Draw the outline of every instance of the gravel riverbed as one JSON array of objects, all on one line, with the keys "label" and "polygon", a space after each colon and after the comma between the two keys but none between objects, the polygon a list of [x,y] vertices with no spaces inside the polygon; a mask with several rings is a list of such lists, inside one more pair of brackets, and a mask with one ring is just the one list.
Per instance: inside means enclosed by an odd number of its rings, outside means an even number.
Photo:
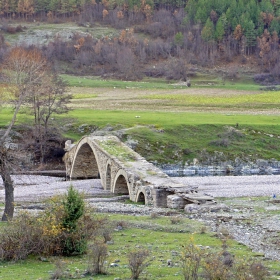
[{"label": "gravel riverbed", "polygon": [[[246,197],[265,196],[280,195],[280,175],[265,175],[259,176],[218,176],[196,177],[174,177],[178,182],[191,186],[198,187],[199,191],[209,194],[215,197]],[[14,175],[13,179],[15,183],[15,197],[17,201],[31,201],[35,202],[56,194],[60,194],[65,192],[69,186],[70,182],[66,181],[62,178],[46,176],[32,175]],[[107,195],[111,193],[107,191],[104,191],[101,185],[100,180],[96,179],[91,179],[89,180],[79,180],[71,181],[71,183],[74,186],[79,190],[85,192],[86,196]],[[4,200],[3,181],[0,178],[0,201]]]}]

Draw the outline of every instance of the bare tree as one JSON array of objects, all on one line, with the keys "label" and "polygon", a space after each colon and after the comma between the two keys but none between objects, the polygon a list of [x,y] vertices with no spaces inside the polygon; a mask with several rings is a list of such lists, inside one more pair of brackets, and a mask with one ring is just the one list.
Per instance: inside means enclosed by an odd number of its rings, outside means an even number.
[{"label": "bare tree", "polygon": [[47,141],[50,125],[51,116],[66,113],[69,111],[69,107],[67,105],[70,103],[71,95],[72,94],[66,93],[67,86],[66,82],[61,79],[56,73],[52,71],[47,71],[48,75],[44,75],[43,79],[36,84],[32,92],[27,99],[27,103],[25,107],[29,114],[33,115],[34,119],[34,130],[35,142],[39,143],[40,153],[40,161],[42,164],[45,160]]},{"label": "bare tree", "polygon": [[118,69],[120,72],[125,78],[126,79],[131,78],[136,74],[134,70],[135,70],[135,60],[136,60],[135,56],[129,47],[123,46],[118,50],[117,55],[117,65]]},{"label": "bare tree", "polygon": [[3,62],[1,71],[4,78],[3,79],[1,88],[0,88],[2,99],[13,105],[14,109],[12,118],[9,125],[0,139],[0,174],[4,184],[5,192],[5,209],[2,217],[2,221],[6,221],[13,217],[14,209],[14,185],[11,176],[11,169],[9,163],[8,154],[9,146],[6,141],[16,121],[18,113],[21,107],[27,100],[30,95],[35,84],[45,75],[47,68],[47,62],[39,50],[35,49],[26,50],[20,47],[16,47],[10,50]]}]

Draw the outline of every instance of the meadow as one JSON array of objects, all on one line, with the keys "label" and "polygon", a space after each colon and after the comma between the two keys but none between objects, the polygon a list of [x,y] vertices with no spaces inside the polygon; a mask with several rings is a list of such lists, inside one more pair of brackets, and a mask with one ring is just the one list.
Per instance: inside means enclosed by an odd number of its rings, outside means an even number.
[{"label": "meadow", "polygon": [[[50,279],[51,275],[57,268],[58,259],[63,262],[62,270],[68,273],[71,277],[60,279],[108,279],[112,280],[118,277],[121,279],[130,279],[131,272],[128,267],[128,261],[127,256],[128,252],[137,249],[145,248],[149,250],[149,261],[150,265],[145,269],[140,279],[183,279],[180,257],[187,245],[195,242],[202,254],[207,254],[211,252],[221,253],[223,241],[219,238],[201,223],[182,216],[178,220],[175,224],[172,221],[172,217],[153,216],[135,216],[116,214],[105,214],[115,224],[123,224],[123,229],[118,231],[114,231],[112,237],[112,242],[108,245],[107,270],[107,274],[103,275],[89,276],[80,276],[87,270],[90,260],[89,256],[85,255],[83,256],[63,258],[57,257],[40,258],[39,260],[33,257],[14,263],[4,262],[0,263],[0,279],[17,279],[21,280]],[[258,253],[253,252],[245,246],[231,239],[226,239],[227,251],[234,255],[236,261],[260,261],[262,255]],[[273,275],[280,268],[279,262],[267,260],[263,262]],[[172,260],[173,265],[171,267],[167,265],[167,260]],[[109,266],[113,263],[117,263],[117,266]],[[277,279],[273,277],[269,279]]]}]

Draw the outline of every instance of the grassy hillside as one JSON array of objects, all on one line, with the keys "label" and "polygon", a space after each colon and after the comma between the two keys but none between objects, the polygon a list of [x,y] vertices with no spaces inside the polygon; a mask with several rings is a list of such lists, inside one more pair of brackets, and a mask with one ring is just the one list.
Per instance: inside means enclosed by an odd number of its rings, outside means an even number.
[{"label": "grassy hillside", "polygon": [[192,162],[193,158],[198,158],[204,161],[206,156],[213,155],[218,151],[224,154],[216,161],[233,160],[237,157],[247,160],[280,158],[280,154],[277,148],[280,140],[279,105],[280,91],[264,92],[259,90],[259,86],[248,80],[226,81],[213,85],[216,79],[208,76],[193,78],[194,87],[188,88],[160,81],[140,83],[136,82],[100,81],[89,78],[84,79],[66,76],[71,85],[76,84],[78,79],[86,87],[78,87],[70,89],[74,92],[73,106],[75,110],[70,112],[69,116],[79,121],[65,134],[76,139],[83,134],[77,134],[77,127],[82,124],[87,127],[85,133],[101,129],[122,130],[116,133],[125,141],[133,139],[136,143],[135,150],[151,161],[156,161],[160,163],[179,163]]},{"label": "grassy hillside", "polygon": [[[135,150],[151,161],[161,163],[191,163],[193,159],[197,158],[203,162],[218,152],[223,154],[208,163],[217,164],[221,161],[232,160],[238,157],[247,161],[259,159],[280,159],[279,144],[280,140],[279,91],[263,92],[258,89],[258,85],[242,80],[233,82],[225,81],[224,86],[221,82],[217,87],[212,85],[215,79],[207,77],[194,79],[192,83],[196,84],[198,80],[211,86],[196,86],[189,88],[163,81],[128,82],[79,77],[64,76],[69,82],[73,97],[71,105],[73,109],[67,116],[57,116],[54,121],[60,126],[65,137],[77,140],[82,136],[98,130],[105,130],[109,133],[115,133],[124,141],[133,141]],[[1,112],[0,124],[5,126],[11,115],[11,111],[4,107]],[[17,122],[22,122],[26,119],[26,115],[20,114]]]}]

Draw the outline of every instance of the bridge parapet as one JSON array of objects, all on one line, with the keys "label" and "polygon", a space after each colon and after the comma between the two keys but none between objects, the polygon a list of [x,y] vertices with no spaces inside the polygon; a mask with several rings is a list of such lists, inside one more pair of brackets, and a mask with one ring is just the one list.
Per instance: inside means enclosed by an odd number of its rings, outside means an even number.
[{"label": "bridge parapet", "polygon": [[143,201],[145,204],[152,205],[156,207],[167,207],[167,196],[172,195],[176,192],[180,193],[180,191],[189,192],[192,188],[178,183],[175,179],[171,178],[151,163],[147,162],[144,158],[123,143],[116,136],[85,136],[79,140],[76,145],[66,142],[64,161],[66,166],[66,175],[71,179],[100,178],[103,188],[117,194],[129,194],[131,200],[135,202]]}]

